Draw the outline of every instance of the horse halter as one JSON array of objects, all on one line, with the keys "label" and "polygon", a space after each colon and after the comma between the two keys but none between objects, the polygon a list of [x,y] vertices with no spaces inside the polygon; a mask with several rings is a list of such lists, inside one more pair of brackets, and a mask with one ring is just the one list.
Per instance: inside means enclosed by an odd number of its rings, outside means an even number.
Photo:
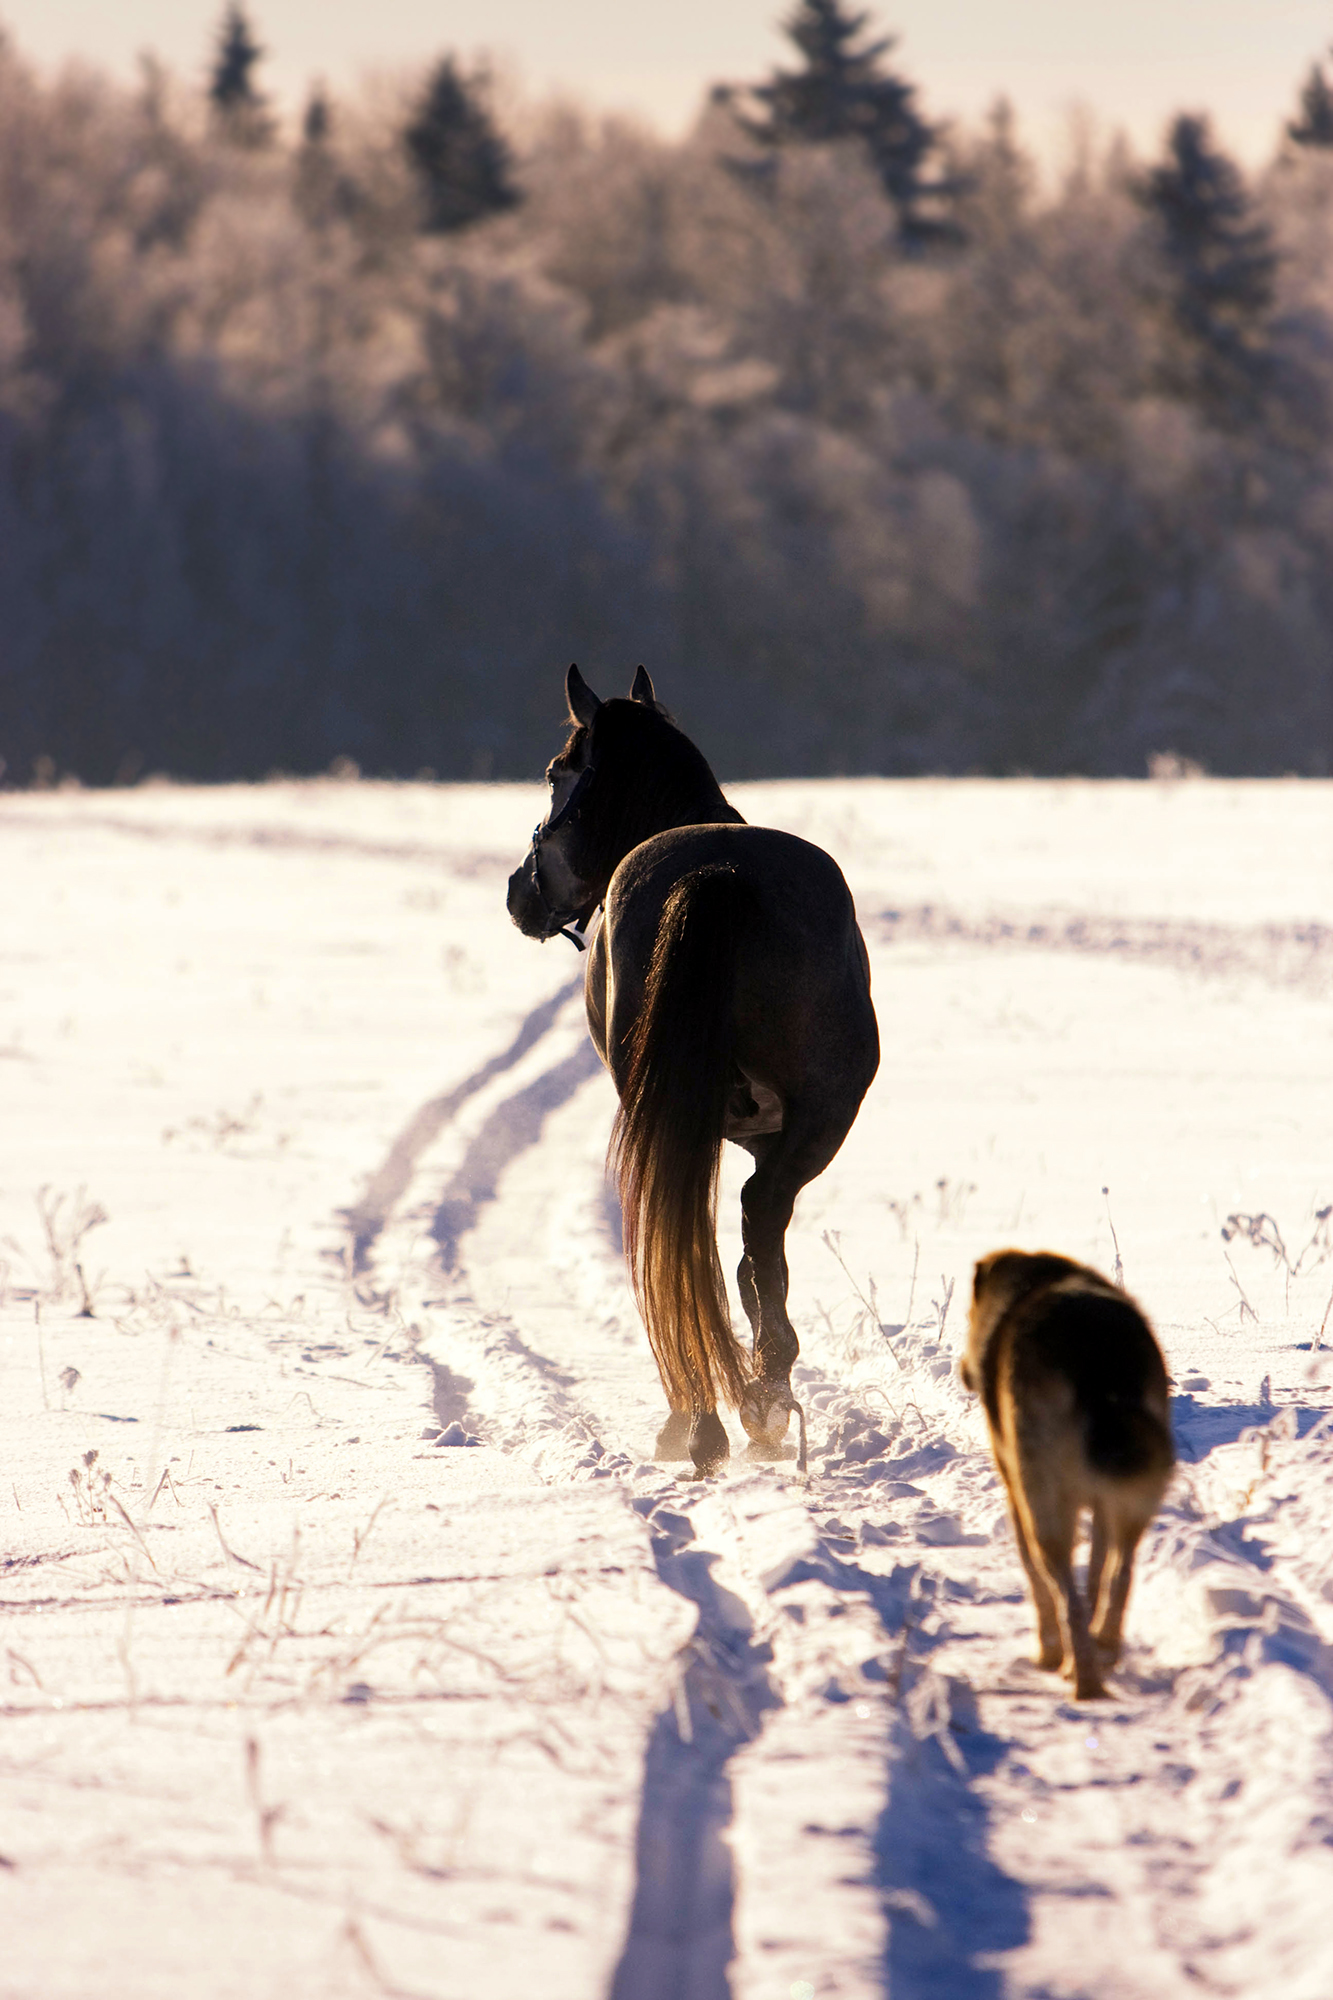
[{"label": "horse halter", "polygon": [[554,927],[547,936],[561,935],[569,939],[580,953],[586,950],[587,941],[576,926],[579,913],[576,909],[558,910],[550,903],[542,883],[540,868],[540,847],[542,840],[555,833],[575,818],[595,773],[595,767],[589,766],[580,774],[570,795],[554,818],[547,822],[539,822],[532,834],[531,851],[533,880],[543,911]]}]

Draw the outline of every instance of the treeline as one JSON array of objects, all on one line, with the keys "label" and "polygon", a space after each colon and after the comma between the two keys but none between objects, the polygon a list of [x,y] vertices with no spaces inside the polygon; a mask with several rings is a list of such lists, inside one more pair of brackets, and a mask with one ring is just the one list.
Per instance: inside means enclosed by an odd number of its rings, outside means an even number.
[{"label": "treeline", "polygon": [[506,107],[486,77],[446,58],[425,78],[337,102],[318,89],[289,134],[262,97],[262,51],[245,15],[228,10],[208,91],[191,91],[150,62],[132,90],[78,68],[46,80],[0,47],[0,749],[9,782],[128,782],[155,769],[201,779],[323,769],[340,756],[376,773],[533,777],[552,748],[567,660],[613,692],[641,661],[726,775],[933,771],[1134,773],[1167,753],[1225,772],[1327,772],[1333,759],[1333,94],[1322,66],[1309,73],[1269,169],[1247,179],[1198,113],[1176,120],[1155,162],[1087,136],[1056,184],[1042,185],[1003,105],[976,131],[937,126],[895,59],[838,0],[799,0],[789,65],[754,88],[720,88],[682,142],[568,107]]}]

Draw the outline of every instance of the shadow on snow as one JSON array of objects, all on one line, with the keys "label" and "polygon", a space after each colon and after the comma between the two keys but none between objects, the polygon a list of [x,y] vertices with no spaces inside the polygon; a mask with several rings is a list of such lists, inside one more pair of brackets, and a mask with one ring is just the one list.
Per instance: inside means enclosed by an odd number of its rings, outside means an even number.
[{"label": "shadow on snow", "polygon": [[1179,1454],[1186,1462],[1197,1463],[1218,1447],[1239,1441],[1247,1431],[1266,1429],[1277,1417],[1289,1415],[1295,1427],[1288,1435],[1305,1438],[1329,1413],[1328,1409],[1290,1405],[1276,1406],[1269,1401],[1249,1404],[1205,1404],[1196,1402],[1192,1394],[1182,1393],[1171,1398],[1171,1423]]},{"label": "shadow on snow", "polygon": [[683,1654],[673,1703],[657,1719],[647,1745],[635,1848],[636,1876],[628,1935],[609,1990],[609,2000],[728,2000],[734,1944],[732,1921],[735,1891],[733,1855],[723,1835],[733,1816],[728,1764],[737,1750],[760,1734],[764,1712],[780,1700],[766,1671],[772,1649],[756,1642],[746,1606],[713,1580],[714,1554],[685,1547],[695,1532],[686,1518],[650,1506],[653,1555],[661,1581],[700,1608],[696,1633]]}]

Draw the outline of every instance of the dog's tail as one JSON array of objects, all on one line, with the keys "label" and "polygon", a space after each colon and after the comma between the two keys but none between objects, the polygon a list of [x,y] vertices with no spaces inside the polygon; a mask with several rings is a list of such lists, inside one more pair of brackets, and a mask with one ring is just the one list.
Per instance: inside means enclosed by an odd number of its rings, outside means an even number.
[{"label": "dog's tail", "polygon": [[642,1005],[633,1033],[611,1149],[622,1205],[627,1260],[652,1349],[671,1405],[694,1413],[741,1400],[749,1371],[732,1329],[715,1232],[716,1184],[733,1070],[733,1019],[737,939],[750,891],[732,868],[714,865],[688,874],[673,887],[664,906]]}]

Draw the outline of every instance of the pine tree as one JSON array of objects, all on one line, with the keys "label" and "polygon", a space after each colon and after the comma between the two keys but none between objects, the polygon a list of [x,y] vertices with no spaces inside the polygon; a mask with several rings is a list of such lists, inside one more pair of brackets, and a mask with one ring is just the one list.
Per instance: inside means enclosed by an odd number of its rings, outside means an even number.
[{"label": "pine tree", "polygon": [[761,116],[740,120],[752,137],[769,147],[859,139],[897,212],[901,241],[911,248],[957,236],[956,228],[932,209],[958,191],[951,181],[928,178],[928,164],[938,145],[939,133],[917,111],[915,87],[883,67],[883,58],[897,44],[894,36],[868,42],[863,39],[870,16],[845,12],[839,0],[800,0],[782,27],[805,59],[802,70],[775,70],[769,82],[753,87],[749,94],[762,108]]},{"label": "pine tree", "polygon": [[311,89],[303,116],[302,125],[303,144],[309,147],[318,147],[326,145],[330,136],[333,115],[323,83],[318,81]]},{"label": "pine tree", "polygon": [[1286,125],[1286,136],[1299,147],[1333,148],[1333,90],[1320,63],[1314,63],[1310,68],[1299,98],[1300,117]]},{"label": "pine tree", "polygon": [[520,197],[511,180],[511,159],[508,147],[494,125],[482,99],[480,78],[465,79],[452,57],[444,57],[433,71],[415,118],[403,133],[403,142],[419,182],[424,202],[423,228],[429,233],[451,233],[519,205]]},{"label": "pine tree", "polygon": [[1207,117],[1181,114],[1170,128],[1167,160],[1150,173],[1135,192],[1158,224],[1176,352],[1167,359],[1168,386],[1194,397],[1223,428],[1238,428],[1255,417],[1272,365],[1266,330],[1274,299],[1277,256],[1269,226],[1255,216],[1239,169],[1214,145]]},{"label": "pine tree", "polygon": [[324,229],[336,218],[349,219],[359,207],[358,189],[340,165],[333,142],[333,110],[322,81],[311,87],[302,118],[302,137],[294,159],[293,192],[297,208],[311,228]]},{"label": "pine tree", "polygon": [[253,73],[265,50],[257,42],[246,14],[238,0],[230,0],[221,22],[208,95],[216,119],[231,138],[244,145],[262,145],[271,138],[273,129],[264,98],[256,86]]}]

